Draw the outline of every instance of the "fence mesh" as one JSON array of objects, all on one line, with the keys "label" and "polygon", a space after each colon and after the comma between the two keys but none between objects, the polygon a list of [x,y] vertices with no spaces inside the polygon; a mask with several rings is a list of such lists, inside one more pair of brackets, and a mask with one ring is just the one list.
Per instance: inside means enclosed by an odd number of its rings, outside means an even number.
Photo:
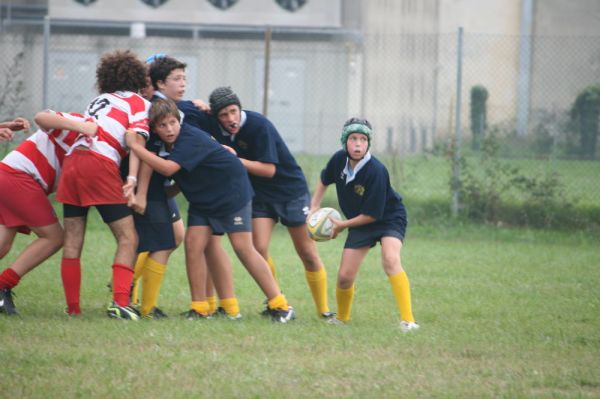
[{"label": "fence mesh", "polygon": [[[575,106],[577,97],[587,89],[600,96],[600,37],[526,37],[472,34],[467,32],[463,37],[461,102],[457,97],[458,34],[454,34],[363,36],[361,40],[333,37],[307,38],[273,34],[269,75],[268,114],[294,153],[323,156],[337,150],[341,124],[352,115],[364,115],[374,125],[376,134],[373,151],[392,162],[405,191],[416,196],[423,186],[432,186],[427,195],[445,200],[450,198],[449,167],[435,166],[436,176],[420,169],[432,166],[411,159],[426,154],[444,156],[456,143],[456,117],[460,114],[461,142],[464,156],[479,160],[483,139],[494,137],[498,156],[511,159],[524,169],[537,173],[564,173],[562,180],[570,196],[586,206],[598,206],[600,201],[599,166],[597,151],[599,100],[590,100],[592,108],[586,120]],[[0,38],[0,119],[7,120],[19,115],[29,118],[45,107],[58,110],[82,112],[96,93],[94,85],[96,64],[103,53],[119,48],[130,48],[143,59],[157,52],[167,53],[187,63],[188,88],[186,97],[205,99],[213,88],[227,84],[237,91],[245,108],[263,112],[265,42],[258,34],[233,38],[224,36],[200,37],[152,36],[138,40],[122,34],[80,34],[54,32],[46,39],[41,26],[6,26]],[[487,93],[484,108],[472,114],[472,97],[477,90]],[[395,53],[390,53],[384,43],[397,43]],[[48,44],[47,63],[45,57],[45,39]]]}]

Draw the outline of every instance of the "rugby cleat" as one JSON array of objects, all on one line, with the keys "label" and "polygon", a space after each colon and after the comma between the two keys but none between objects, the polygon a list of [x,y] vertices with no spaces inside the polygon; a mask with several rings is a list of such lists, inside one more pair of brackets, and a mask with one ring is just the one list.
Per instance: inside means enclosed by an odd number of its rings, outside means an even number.
[{"label": "rugby cleat", "polygon": [[163,312],[160,308],[156,307],[154,307],[148,314],[141,316],[145,319],[151,319],[155,320],[164,319],[168,318],[168,315]]},{"label": "rugby cleat", "polygon": [[200,313],[193,309],[189,309],[191,310],[181,313],[181,317],[182,316],[188,320],[208,320],[212,319],[212,315],[205,315]]},{"label": "rugby cleat", "polygon": [[11,289],[0,289],[0,313],[4,313],[11,316],[18,315],[13,299],[14,294]]},{"label": "rugby cleat", "polygon": [[241,313],[237,313],[236,315],[231,315],[227,313],[223,307],[218,307],[213,316],[216,317],[222,318],[226,318],[230,320],[240,320],[242,317]]},{"label": "rugby cleat", "polygon": [[418,330],[420,327],[417,323],[414,322],[402,321],[400,323],[400,328],[403,332],[407,332],[414,331]]},{"label": "rugby cleat", "polygon": [[128,306],[122,307],[113,302],[107,309],[107,315],[111,318],[123,320],[131,320],[136,321],[140,319],[140,315],[138,311],[132,307]]},{"label": "rugby cleat", "polygon": [[320,314],[320,317],[323,319],[330,319],[335,318],[336,314],[337,313],[333,312],[328,311]]},{"label": "rugby cleat", "polygon": [[280,309],[272,309],[268,308],[260,314],[270,317],[273,322],[281,323],[284,324],[295,319],[296,317],[295,312],[292,306],[288,306],[288,310]]}]

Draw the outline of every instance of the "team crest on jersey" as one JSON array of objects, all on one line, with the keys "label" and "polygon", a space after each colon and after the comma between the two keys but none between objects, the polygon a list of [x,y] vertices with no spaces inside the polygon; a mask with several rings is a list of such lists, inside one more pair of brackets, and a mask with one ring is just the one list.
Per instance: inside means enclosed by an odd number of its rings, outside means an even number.
[{"label": "team crest on jersey", "polygon": [[307,0],[276,0],[276,3],[281,7],[287,10],[287,11],[294,12],[301,8],[302,7],[307,3]]},{"label": "team crest on jersey", "polygon": [[165,4],[168,0],[140,0],[147,5],[152,7],[157,8]]},{"label": "team crest on jersey", "polygon": [[359,184],[356,184],[354,187],[354,192],[360,196],[362,197],[364,195],[365,191],[365,187]]},{"label": "team crest on jersey", "polygon": [[97,0],[76,0],[74,1],[85,6],[87,6],[95,2]]},{"label": "team crest on jersey", "polygon": [[237,144],[238,145],[240,149],[245,150],[247,150],[248,146],[248,144],[244,141],[238,141]]},{"label": "team crest on jersey", "polygon": [[221,9],[221,10],[225,10],[231,7],[239,1],[237,0],[206,0],[215,7]]}]

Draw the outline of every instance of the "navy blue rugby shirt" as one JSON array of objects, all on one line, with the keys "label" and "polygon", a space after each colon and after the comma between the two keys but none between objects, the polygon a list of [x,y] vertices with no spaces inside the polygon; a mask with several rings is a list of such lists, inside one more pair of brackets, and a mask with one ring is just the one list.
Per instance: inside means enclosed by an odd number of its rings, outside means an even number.
[{"label": "navy blue rugby shirt", "polygon": [[356,174],[352,182],[346,183],[347,176],[344,171],[346,166],[347,158],[345,151],[341,150],[333,155],[321,173],[321,182],[325,185],[335,184],[340,207],[346,218],[350,219],[362,214],[376,218],[375,222],[358,227],[357,229],[368,229],[374,227],[374,224],[406,223],[406,211],[401,197],[391,186],[388,172],[385,166],[373,156]]},{"label": "navy blue rugby shirt", "polygon": [[244,110],[246,114],[246,120],[238,133],[233,136],[222,130],[216,118],[195,108],[191,102],[181,102],[177,104],[186,116],[186,122],[207,131],[221,143],[230,146],[235,149],[240,158],[267,163],[276,164],[276,174],[271,178],[249,175],[257,200],[264,201],[284,202],[295,199],[309,192],[304,174],[273,124],[262,115],[256,112]]},{"label": "navy blue rugby shirt", "polygon": [[228,215],[244,207],[252,198],[253,192],[248,179],[246,169],[236,157],[214,140],[205,132],[184,122],[181,126],[180,133],[167,159],[175,162],[182,167],[173,177],[187,200],[199,210],[209,216],[219,217]]}]

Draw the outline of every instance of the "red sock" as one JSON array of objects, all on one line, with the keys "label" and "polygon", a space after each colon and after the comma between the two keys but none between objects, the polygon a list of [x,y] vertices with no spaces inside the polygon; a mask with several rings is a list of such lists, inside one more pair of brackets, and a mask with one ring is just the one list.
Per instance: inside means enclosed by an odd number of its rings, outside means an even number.
[{"label": "red sock", "polygon": [[20,281],[20,277],[13,269],[9,268],[6,268],[0,275],[0,289],[11,289],[16,286],[19,282]]},{"label": "red sock", "polygon": [[81,272],[80,258],[62,258],[61,263],[61,274],[67,307],[67,312],[70,314],[79,314],[81,313],[79,301],[80,301]]},{"label": "red sock", "polygon": [[113,264],[112,268],[113,270],[113,285],[112,289],[113,293],[113,299],[116,304],[123,307],[129,305],[130,299],[130,294],[131,284],[133,276],[133,269],[125,265],[117,264]]}]

